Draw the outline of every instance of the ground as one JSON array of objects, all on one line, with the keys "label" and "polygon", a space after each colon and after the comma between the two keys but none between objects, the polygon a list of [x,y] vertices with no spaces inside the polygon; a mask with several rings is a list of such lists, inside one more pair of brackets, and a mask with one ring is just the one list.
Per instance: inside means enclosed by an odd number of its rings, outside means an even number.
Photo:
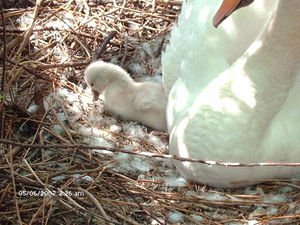
[{"label": "ground", "polygon": [[[180,10],[181,2],[172,1],[165,4],[161,2],[132,0],[124,1],[93,1],[79,0],[35,1],[24,0],[12,2],[2,1],[3,7],[1,15],[1,49],[0,136],[0,224],[211,224],[300,224],[300,180],[271,180],[252,187],[229,189],[216,189],[204,185],[190,183],[179,175],[168,156],[168,134],[152,131],[141,124],[123,120],[107,113],[101,99],[93,102],[91,91],[85,84],[83,76],[84,69],[90,62],[96,51],[111,31],[117,31],[117,35],[111,41],[101,59],[117,64],[129,72],[134,80],[161,82],[161,71],[160,56],[168,41],[170,31],[175,24]],[[5,29],[3,29],[3,18],[5,18]]]}]

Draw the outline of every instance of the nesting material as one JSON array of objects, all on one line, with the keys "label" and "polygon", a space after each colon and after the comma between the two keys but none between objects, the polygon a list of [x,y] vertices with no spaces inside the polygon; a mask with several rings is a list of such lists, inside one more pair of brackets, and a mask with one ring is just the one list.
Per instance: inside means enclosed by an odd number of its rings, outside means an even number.
[{"label": "nesting material", "polygon": [[[141,65],[130,72],[136,82],[155,79],[161,68],[158,64],[160,55],[156,56],[142,53],[141,43],[145,43],[165,37],[175,23],[179,10],[179,6],[169,5],[153,5],[153,1],[138,1],[134,0],[122,1],[42,1],[42,5],[35,6],[35,1],[2,1],[4,5],[11,4],[11,10],[4,10],[7,31],[7,59],[20,65],[6,62],[5,91],[0,93],[0,103],[5,96],[4,106],[0,106],[4,111],[5,128],[0,131],[6,141],[14,141],[14,144],[6,144],[0,139],[0,224],[127,224],[131,225],[168,224],[168,213],[178,212],[182,214],[179,224],[297,224],[300,220],[299,194],[300,184],[299,177],[292,180],[270,180],[252,187],[235,189],[217,189],[186,182],[178,173],[168,158],[145,157],[140,153],[168,154],[168,137],[165,133],[155,132],[149,133],[145,127],[139,123],[124,120],[105,113],[103,101],[93,101],[89,90],[83,88],[83,72],[93,54],[110,32],[109,28],[117,30],[118,34],[111,42],[103,56],[103,60],[118,64],[127,71],[132,63]],[[28,33],[30,39],[24,40],[24,32]],[[5,36],[1,28],[1,37]],[[107,151],[113,148],[116,152]],[[125,150],[133,154],[121,152]]]}]

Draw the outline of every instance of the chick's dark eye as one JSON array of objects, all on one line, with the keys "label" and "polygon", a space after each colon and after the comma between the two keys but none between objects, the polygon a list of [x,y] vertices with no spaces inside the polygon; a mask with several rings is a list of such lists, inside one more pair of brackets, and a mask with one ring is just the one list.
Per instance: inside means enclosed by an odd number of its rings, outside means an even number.
[{"label": "chick's dark eye", "polygon": [[94,83],[91,83],[91,86],[94,86]]}]

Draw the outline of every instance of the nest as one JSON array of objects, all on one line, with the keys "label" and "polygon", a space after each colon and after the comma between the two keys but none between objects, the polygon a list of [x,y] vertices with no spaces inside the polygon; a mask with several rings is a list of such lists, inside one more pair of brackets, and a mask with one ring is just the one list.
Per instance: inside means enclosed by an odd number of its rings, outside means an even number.
[{"label": "nest", "polygon": [[23,0],[14,2],[2,1],[1,52],[2,67],[1,71],[0,154],[0,224],[7,224],[260,224],[295,224],[300,222],[299,192],[300,180],[270,180],[258,185],[246,188],[224,189],[216,189],[186,182],[177,172],[170,161],[167,148],[168,137],[166,133],[152,132],[140,124],[122,120],[106,113],[101,101],[93,102],[91,94],[84,83],[83,70],[90,62],[94,53],[111,31],[117,31],[116,37],[112,39],[106,51],[102,56],[102,60],[115,62],[130,72],[135,80],[152,79],[160,75],[160,54],[168,40],[168,35],[178,16],[181,2],[166,2],[134,0],[120,1],[109,0],[97,1],[78,0],[36,1]]}]

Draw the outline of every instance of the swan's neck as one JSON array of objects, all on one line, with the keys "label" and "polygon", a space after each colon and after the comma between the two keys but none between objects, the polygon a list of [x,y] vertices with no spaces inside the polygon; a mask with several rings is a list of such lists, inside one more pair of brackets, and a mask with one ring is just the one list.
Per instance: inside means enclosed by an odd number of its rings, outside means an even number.
[{"label": "swan's neck", "polygon": [[[298,48],[300,45],[300,32],[299,28],[300,22],[300,2],[296,0],[291,1],[280,1],[274,16],[266,26],[258,38],[250,47],[247,51],[233,66],[230,70],[229,73],[232,78],[233,88],[237,93],[243,96],[243,93],[247,93],[247,86],[253,97],[253,108],[255,104],[266,104],[273,109],[280,106],[287,96],[288,92],[292,85],[295,77],[300,66],[300,51]],[[258,105],[257,109],[264,109]],[[234,86],[235,82],[240,87]],[[241,86],[245,84],[245,89]],[[275,101],[270,102],[271,98]],[[250,101],[247,105],[251,105]]]},{"label": "swan's neck", "polygon": [[243,60],[247,61],[244,66],[245,73],[249,73],[248,72],[260,77],[259,79],[265,78],[266,79],[274,79],[279,82],[285,83],[293,77],[292,75],[295,69],[299,68],[300,56],[300,52],[298,48],[300,45],[300,32],[299,28],[300,22],[300,2],[296,0],[291,1],[280,1],[274,16],[264,29],[257,40],[253,43],[246,53],[237,64],[243,63]]}]

